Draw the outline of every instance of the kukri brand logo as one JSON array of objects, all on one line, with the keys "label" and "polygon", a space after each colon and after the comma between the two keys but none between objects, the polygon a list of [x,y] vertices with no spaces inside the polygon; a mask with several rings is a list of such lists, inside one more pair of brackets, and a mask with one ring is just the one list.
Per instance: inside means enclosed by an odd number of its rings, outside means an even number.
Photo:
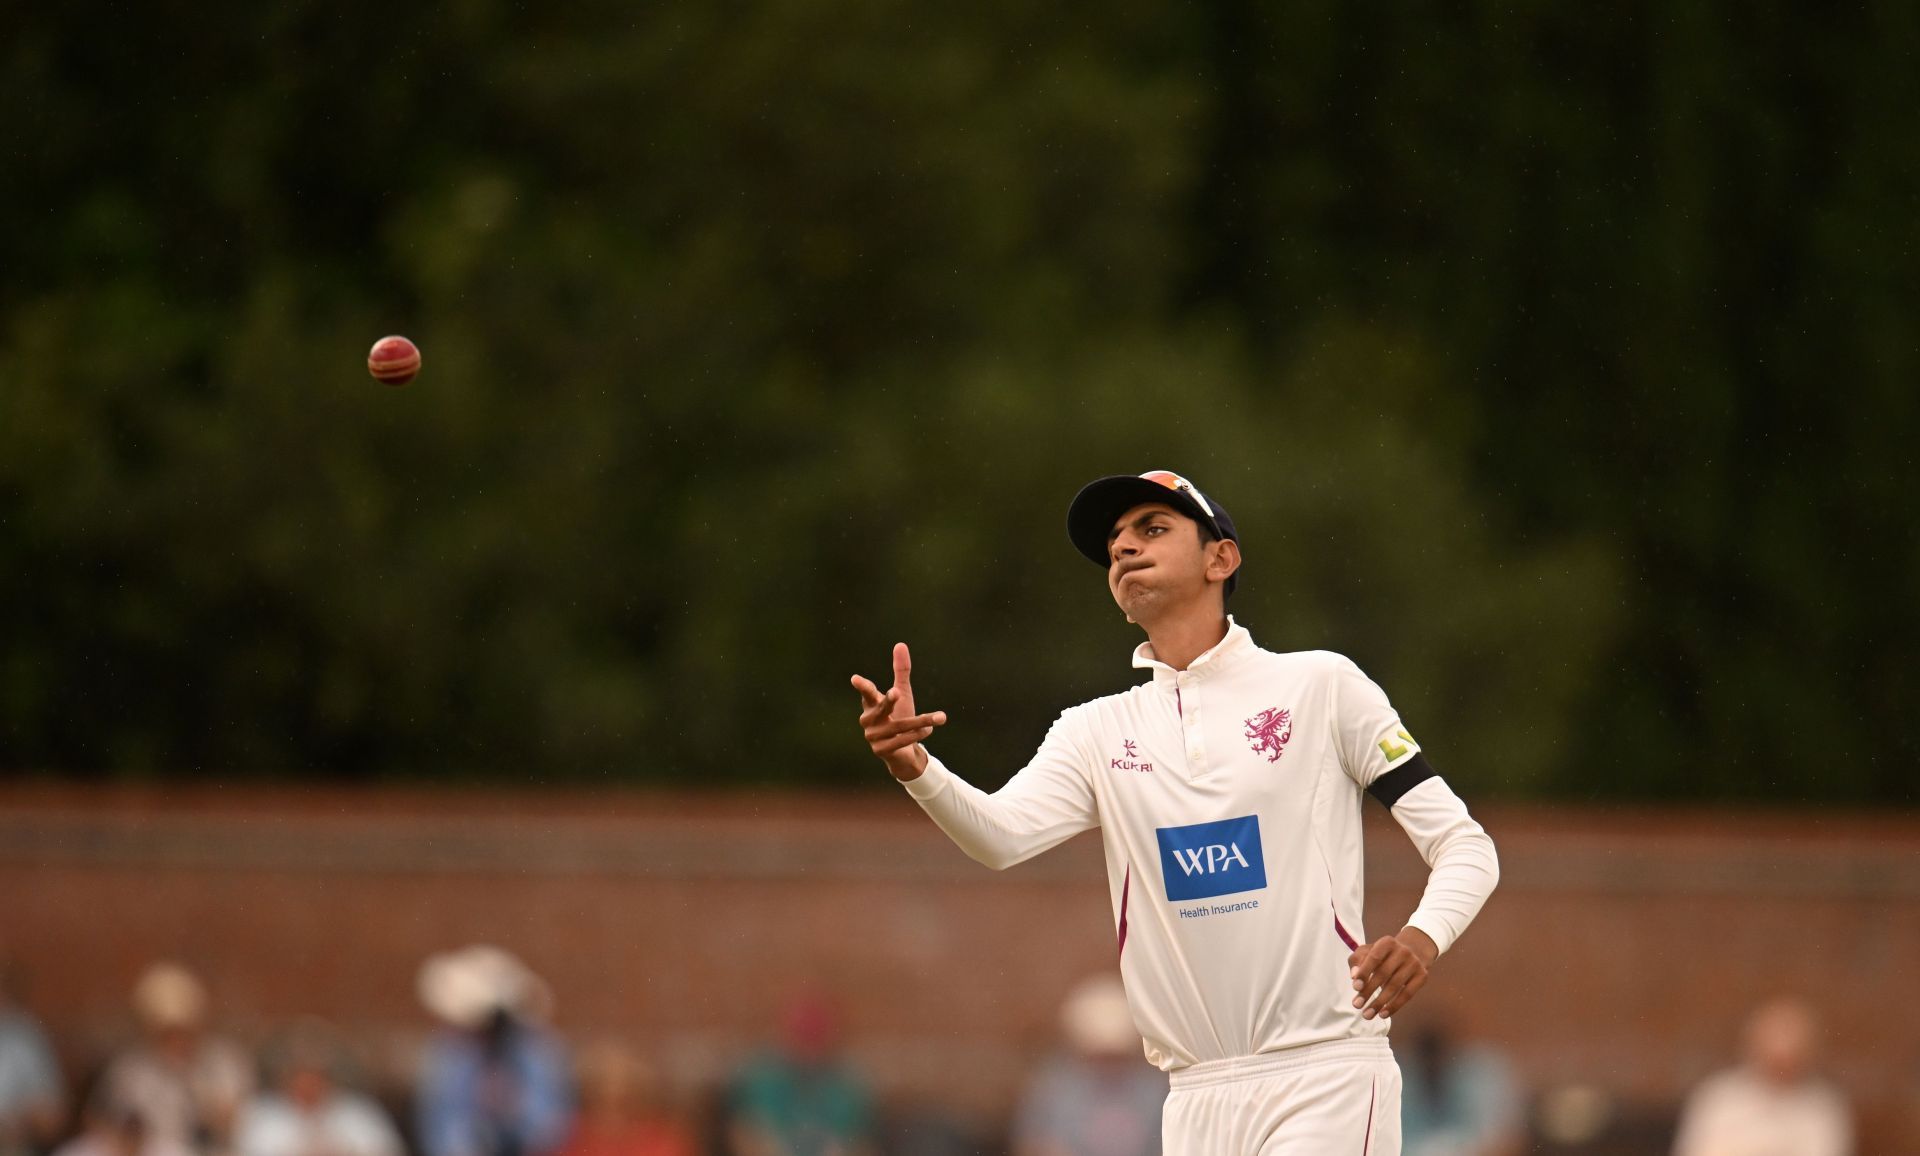
[{"label": "kukri brand logo", "polygon": [[1171,901],[1184,901],[1261,889],[1267,886],[1258,816],[1248,816],[1181,827],[1160,828],[1156,831],[1167,898]]},{"label": "kukri brand logo", "polygon": [[1143,772],[1153,772],[1154,766],[1153,762],[1140,760],[1137,746],[1134,740],[1124,739],[1123,744],[1124,755],[1110,759],[1110,769]]}]

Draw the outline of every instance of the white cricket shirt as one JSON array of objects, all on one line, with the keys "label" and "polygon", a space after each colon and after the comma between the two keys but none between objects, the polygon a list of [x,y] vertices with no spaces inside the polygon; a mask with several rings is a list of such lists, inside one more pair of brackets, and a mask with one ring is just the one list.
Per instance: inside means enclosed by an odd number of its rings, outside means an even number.
[{"label": "white cricket shirt", "polygon": [[[1133,665],[1153,670],[1152,682],[1069,709],[1058,718],[1032,761],[992,795],[968,784],[930,755],[925,773],[903,786],[966,853],[996,869],[1018,863],[1088,828],[1101,827],[1125,988],[1149,1060],[1164,1070],[1343,1038],[1385,1035],[1389,1026],[1354,1010],[1348,955],[1364,942],[1361,808],[1364,789],[1420,751],[1381,690],[1348,659],[1329,652],[1274,653],[1262,649],[1230,618],[1227,636],[1182,672],[1156,661],[1149,643],[1136,649]],[[1411,922],[1445,951],[1475,915],[1499,877],[1492,841],[1436,776],[1400,794],[1391,811],[1433,870]]]}]

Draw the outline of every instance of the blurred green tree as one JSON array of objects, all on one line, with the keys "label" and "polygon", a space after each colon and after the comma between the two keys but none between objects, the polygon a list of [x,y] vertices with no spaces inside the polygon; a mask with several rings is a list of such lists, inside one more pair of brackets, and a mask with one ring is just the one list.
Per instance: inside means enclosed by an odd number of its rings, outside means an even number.
[{"label": "blurred green tree", "polygon": [[[75,776],[489,777],[536,781],[883,785],[853,732],[849,672],[880,674],[896,636],[915,644],[924,698],[953,712],[942,750],[984,783],[1017,768],[1059,708],[1129,683],[1130,629],[1060,530],[1072,490],[1095,474],[1175,466],[1227,501],[1247,534],[1248,568],[1235,609],[1267,646],[1341,649],[1382,680],[1444,770],[1478,794],[1564,799],[1737,798],[1909,804],[1903,653],[1916,639],[1912,489],[1915,140],[1903,124],[1914,17],[1888,3],[1817,22],[1780,3],[1673,14],[1471,5],[1379,16],[1340,5],[969,9],[810,0],[755,6],[457,1],[412,11],[365,3],[124,7],[83,1],[10,14],[0,42],[0,213],[0,766]],[[422,343],[424,374],[396,391],[364,377],[364,349],[395,330]]]}]

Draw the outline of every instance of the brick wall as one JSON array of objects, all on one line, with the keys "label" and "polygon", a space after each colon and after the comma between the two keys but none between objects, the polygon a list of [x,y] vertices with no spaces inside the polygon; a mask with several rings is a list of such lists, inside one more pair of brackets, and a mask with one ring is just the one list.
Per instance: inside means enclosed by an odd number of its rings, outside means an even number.
[{"label": "brick wall", "polygon": [[[377,1075],[398,1087],[427,1021],[412,992],[415,969],[427,954],[478,940],[522,954],[556,989],[559,1026],[573,1037],[619,1036],[656,1051],[681,1089],[707,1089],[766,1032],[781,1001],[804,984],[826,989],[843,1005],[855,1054],[894,1101],[936,1104],[989,1127],[1003,1119],[1030,1063],[1052,1045],[1057,1000],[1080,976],[1111,965],[1113,945],[1097,843],[1087,836],[1003,874],[967,861],[903,798],[609,796],[331,791],[151,791],[14,788],[0,790],[0,955],[13,957],[71,1066],[84,1070],[130,1031],[124,996],[138,970],[159,955],[186,959],[213,983],[220,1022],[252,1040],[303,1014],[338,1021],[365,1044]],[[1396,1030],[1439,1018],[1506,1048],[1536,1087],[1590,1083],[1639,1113],[1665,1114],[1695,1079],[1730,1059],[1741,1017],[1757,1001],[1782,990],[1811,997],[1830,1026],[1829,1069],[1860,1107],[1869,1152],[1904,1150],[1920,1083],[1920,1016],[1899,998],[1920,970],[1920,818],[1579,813],[1506,809],[1481,814],[1503,853],[1503,888]],[[1396,829],[1376,815],[1369,833],[1369,931],[1389,930],[1413,905],[1424,869]]]}]

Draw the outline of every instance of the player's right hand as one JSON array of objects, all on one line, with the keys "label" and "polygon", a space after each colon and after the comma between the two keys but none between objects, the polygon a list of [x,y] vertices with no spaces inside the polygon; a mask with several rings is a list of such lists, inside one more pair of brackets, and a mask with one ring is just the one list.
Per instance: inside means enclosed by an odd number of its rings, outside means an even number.
[{"label": "player's right hand", "polygon": [[916,714],[910,679],[911,665],[910,654],[905,643],[897,643],[893,650],[894,685],[883,694],[873,682],[856,673],[851,680],[862,701],[861,724],[870,748],[895,778],[903,782],[915,779],[925,770],[928,755],[918,744],[948,720],[944,711]]}]

